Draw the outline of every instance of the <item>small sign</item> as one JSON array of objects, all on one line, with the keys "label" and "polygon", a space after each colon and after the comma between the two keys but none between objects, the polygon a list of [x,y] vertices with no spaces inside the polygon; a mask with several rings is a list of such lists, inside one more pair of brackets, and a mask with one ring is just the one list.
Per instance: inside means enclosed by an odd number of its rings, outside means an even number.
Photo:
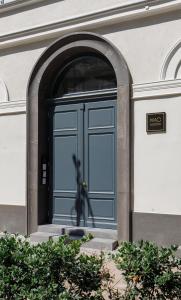
[{"label": "small sign", "polygon": [[147,113],[146,116],[146,129],[147,133],[161,133],[166,132],[166,113],[164,112],[159,112],[157,113]]}]

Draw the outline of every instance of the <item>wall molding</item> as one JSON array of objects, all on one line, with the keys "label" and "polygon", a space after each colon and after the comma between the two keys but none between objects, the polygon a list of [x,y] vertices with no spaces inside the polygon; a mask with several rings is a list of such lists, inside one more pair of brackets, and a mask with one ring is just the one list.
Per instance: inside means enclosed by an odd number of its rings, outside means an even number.
[{"label": "wall molding", "polygon": [[[131,20],[138,19],[159,14],[165,13],[176,10],[181,9],[181,4],[180,0],[165,1],[161,0],[145,0],[135,1],[131,0],[123,4],[118,6],[110,7],[87,14],[66,18],[65,19],[39,25],[29,28],[25,28],[19,31],[10,32],[6,34],[0,36],[0,49],[6,48],[39,41],[52,38],[57,38],[62,34],[66,34],[70,32],[84,30],[91,30],[96,27],[114,24]],[[12,3],[8,5],[17,9],[20,4],[24,5],[26,4],[19,0],[16,5]],[[36,1],[25,1],[30,5]],[[3,12],[2,8],[0,8],[0,13]],[[38,2],[42,2],[42,0],[37,0]]]},{"label": "wall molding", "polygon": [[[175,80],[161,81],[148,83],[138,84],[133,84],[132,87],[132,100],[136,101],[139,100],[147,100],[156,98],[156,99],[160,98],[169,97],[181,96],[181,79],[177,79]],[[4,114],[21,113],[26,113],[26,100],[20,100],[18,101],[17,101],[0,102],[0,115]]]},{"label": "wall molding", "polygon": [[154,82],[141,84],[133,84],[132,87],[132,99],[135,100],[147,100],[157,98],[155,99],[166,97],[171,97],[180,96],[181,94],[181,79],[177,79],[175,80],[171,80]]},{"label": "wall molding", "polygon": [[0,116],[2,115],[19,114],[26,113],[26,101],[24,100],[20,100],[22,101],[17,101],[1,102],[0,105]]},{"label": "wall molding", "polygon": [[[131,97],[133,101],[145,100],[163,98],[170,97],[181,96],[181,79],[177,79],[175,80],[161,81],[148,83],[138,84],[133,84],[132,87],[132,93]],[[17,101],[0,102],[0,115],[4,114],[21,113],[26,113],[26,100],[20,100],[18,101]]]},{"label": "wall molding", "polygon": [[14,0],[14,1],[7,3],[0,4],[0,14],[4,13],[5,12],[16,10],[23,7],[27,7],[27,8],[32,5],[35,4],[41,3],[42,2],[46,0]]}]

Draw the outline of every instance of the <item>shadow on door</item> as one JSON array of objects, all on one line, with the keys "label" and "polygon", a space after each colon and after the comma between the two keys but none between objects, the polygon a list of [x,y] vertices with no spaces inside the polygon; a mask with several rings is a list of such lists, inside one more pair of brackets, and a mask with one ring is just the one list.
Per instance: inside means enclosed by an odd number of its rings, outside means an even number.
[{"label": "shadow on door", "polygon": [[[88,215],[91,217],[92,221],[92,227],[95,227],[93,211],[91,206],[90,201],[88,196],[87,185],[82,179],[81,171],[80,170],[81,164],[80,160],[78,160],[75,154],[73,154],[72,158],[75,167],[76,175],[77,191],[75,200],[75,204],[71,211],[71,218],[73,219],[73,212],[75,212],[76,216],[76,226],[79,227],[82,219],[83,219],[83,223],[85,227],[86,225],[86,217],[85,210],[87,206],[88,211]],[[72,221],[73,224],[73,220]]]}]

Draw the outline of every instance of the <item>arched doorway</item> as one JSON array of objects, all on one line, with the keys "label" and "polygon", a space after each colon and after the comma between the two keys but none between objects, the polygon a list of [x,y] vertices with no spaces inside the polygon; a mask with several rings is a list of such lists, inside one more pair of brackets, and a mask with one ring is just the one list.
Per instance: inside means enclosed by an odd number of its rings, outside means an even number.
[{"label": "arched doorway", "polygon": [[[63,220],[62,215],[67,215],[67,211],[61,212],[62,207],[60,199],[55,203],[56,196],[55,191],[49,191],[49,185],[42,183],[43,165],[53,165],[56,155],[53,148],[47,148],[48,141],[55,133],[49,124],[55,124],[56,113],[64,113],[71,108],[78,117],[78,122],[82,124],[75,139],[74,148],[76,143],[83,145],[75,152],[74,161],[72,156],[71,165],[74,162],[74,174],[73,178],[75,184],[75,160],[77,155],[81,165],[81,179],[87,179],[85,174],[92,173],[91,185],[97,188],[89,197],[92,201],[91,206],[96,216],[96,226],[111,228],[116,228],[116,221],[118,222],[118,239],[128,240],[130,232],[130,148],[129,144],[130,138],[129,74],[126,64],[121,54],[116,50],[114,46],[98,35],[87,33],[74,33],[63,38],[56,42],[47,49],[40,58],[34,68],[30,78],[28,89],[27,143],[28,147],[28,171],[27,175],[28,225],[29,232],[36,232],[38,224],[47,223],[49,218],[48,213],[49,208],[48,195],[52,195],[53,203],[51,219],[55,222],[72,222],[73,213]],[[92,148],[102,150],[91,152],[88,148],[89,130],[95,129],[93,124],[92,129],[86,127],[89,119],[88,114],[91,110],[92,116],[92,122],[98,122],[97,129],[102,136],[106,135],[106,130],[109,131],[110,141],[97,139],[99,145],[96,146],[95,137]],[[89,72],[84,70],[84,75],[81,80],[81,75],[77,76],[78,83],[66,78],[75,77],[77,71],[81,69],[82,62],[88,60],[87,66],[101,68],[95,72],[96,78],[90,79]],[[54,176],[61,166],[50,170],[49,177],[52,186],[56,186]],[[49,123],[47,113],[52,103],[54,108]],[[95,175],[91,170],[92,161],[96,162],[97,171]],[[86,157],[89,151],[93,158],[90,165]],[[88,209],[85,214],[87,225],[89,225]],[[107,182],[103,191],[104,197],[100,196],[101,188]],[[57,198],[67,198],[67,194],[59,194]],[[107,115],[100,116],[99,112],[110,111]],[[60,192],[65,191],[63,186],[57,186]],[[112,182],[115,189],[111,191],[109,184]],[[65,155],[74,142],[64,150]],[[66,120],[70,119],[69,126],[73,119],[73,113],[71,118],[66,117]],[[49,158],[49,153],[53,153],[51,162]],[[107,179],[100,185],[102,177]],[[84,153],[80,160],[79,156],[82,151]],[[72,124],[73,128],[64,128],[72,130],[76,124]],[[85,74],[89,75],[84,82]],[[103,168],[99,166],[101,159]],[[103,212],[102,206],[107,207]],[[117,139],[113,142],[113,135]],[[104,160],[100,153],[105,155]],[[64,171],[69,163],[65,164]],[[108,173],[107,169],[114,170]],[[93,194],[97,199],[91,198]],[[62,122],[62,117],[57,122]],[[104,124],[99,124],[102,119]],[[57,128],[60,132],[63,128]],[[95,201],[97,206],[93,208]],[[111,117],[113,124],[105,122],[111,122]],[[94,63],[89,62],[94,59]],[[70,169],[67,174],[71,173]],[[56,209],[54,214],[55,205]]]}]

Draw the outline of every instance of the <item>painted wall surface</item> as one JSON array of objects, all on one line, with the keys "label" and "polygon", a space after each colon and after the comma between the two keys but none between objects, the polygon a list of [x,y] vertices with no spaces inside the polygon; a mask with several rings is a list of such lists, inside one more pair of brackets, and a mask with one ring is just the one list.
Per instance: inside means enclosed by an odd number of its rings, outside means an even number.
[{"label": "painted wall surface", "polygon": [[[134,210],[138,212],[156,213],[175,214],[181,214],[181,154],[181,120],[180,116],[181,110],[181,100],[179,96],[178,98],[135,101],[134,106]],[[146,113],[150,112],[166,112],[167,126],[166,133],[152,134],[147,134],[146,129]]]},{"label": "painted wall surface", "polygon": [[181,21],[178,17],[178,13],[161,16],[156,16],[146,19],[127,22],[123,24],[105,29],[98,29],[99,34],[105,34],[105,37],[111,41],[120,51],[124,57],[126,61],[130,71],[133,83],[140,83],[151,82],[160,80],[161,71],[166,57],[171,48],[181,39],[181,35],[180,31]]},{"label": "painted wall surface", "polygon": [[[92,30],[106,38],[116,46],[123,55],[128,65],[131,74],[132,80],[134,84],[156,81],[160,80],[161,72],[166,56],[170,50],[181,38],[180,31],[181,21],[177,19],[178,15],[176,13],[173,15],[148,18],[144,20],[137,21],[133,21],[123,24],[120,26],[114,26],[102,29]],[[9,91],[10,99],[14,101],[17,100],[26,99],[26,90],[29,77],[34,65],[44,50],[52,41],[48,40],[33,44],[10,48],[11,49],[0,50],[0,76],[6,83]]]},{"label": "painted wall surface", "polygon": [[[165,98],[149,99],[134,101],[134,116],[132,120],[134,129],[133,137],[134,153],[134,210],[138,212],[148,212],[170,214],[181,214],[181,124],[180,120],[181,102],[180,97],[174,98],[169,96]],[[166,14],[128,22],[102,28],[92,29],[92,31],[100,34],[114,44],[123,55],[128,65],[131,75],[134,84],[159,81],[162,68],[165,58],[170,50],[181,38],[181,29],[180,12]],[[25,205],[25,198],[26,166],[25,162],[26,144],[26,130],[25,115],[8,115],[0,116],[0,204]],[[123,2],[115,0],[88,1],[80,0],[68,0],[66,1],[55,1],[48,5],[40,5],[37,9],[21,10],[10,14],[4,13],[0,19],[0,34],[22,29],[77,15],[117,4]],[[5,50],[0,49],[0,77],[5,83],[7,87],[10,101],[26,100],[26,95],[28,80],[34,65],[44,50],[52,41],[48,40],[39,43],[10,48]],[[146,112],[167,112],[167,132],[163,134],[147,135],[146,130]]]},{"label": "painted wall surface", "polygon": [[4,50],[0,50],[0,77],[5,83],[7,87],[10,101],[16,101],[25,100],[26,98],[27,86],[30,75],[34,65],[45,48],[45,42],[40,44],[31,45],[27,46],[23,46],[16,48],[8,49]]},{"label": "painted wall surface", "polygon": [[0,204],[11,205],[17,205],[24,206],[26,203],[25,197],[26,195],[26,133],[26,118],[25,114],[19,114],[15,115],[0,115]]}]

